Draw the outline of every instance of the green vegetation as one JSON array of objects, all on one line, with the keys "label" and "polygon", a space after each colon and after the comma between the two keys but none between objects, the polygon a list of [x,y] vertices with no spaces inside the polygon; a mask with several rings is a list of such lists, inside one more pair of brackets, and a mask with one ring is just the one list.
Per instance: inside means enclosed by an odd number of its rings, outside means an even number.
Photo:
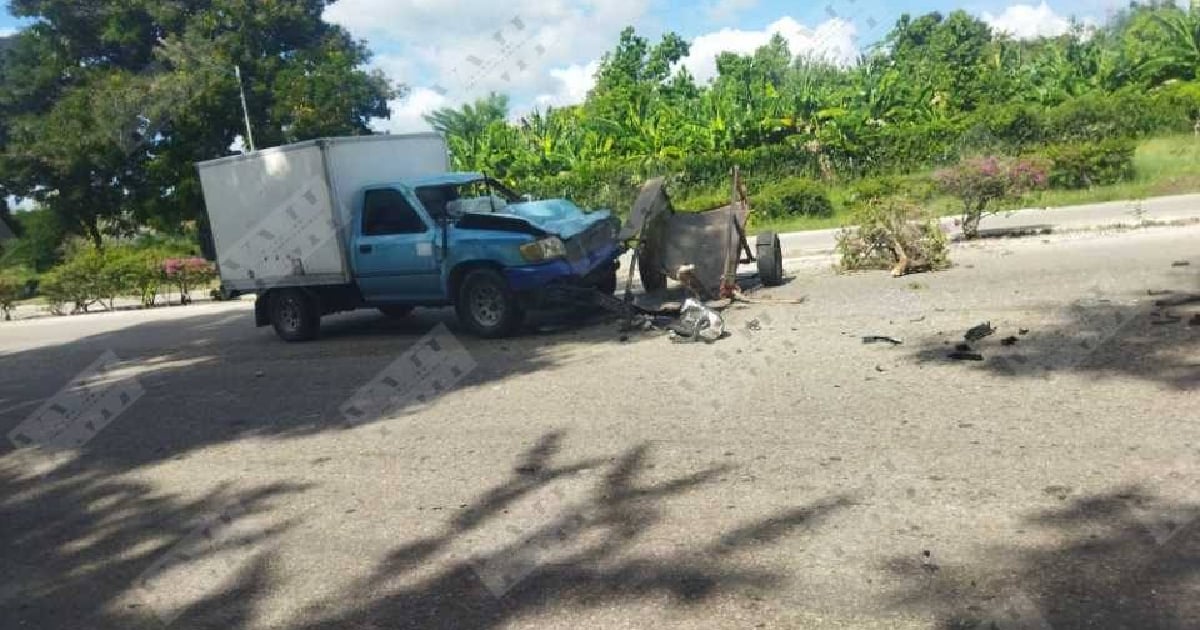
[{"label": "green vegetation", "polygon": [[[1158,196],[1200,192],[1200,141],[1191,133],[1150,139],[1139,142],[1132,159],[1133,171],[1132,179],[1083,189],[1053,189],[1034,191],[1013,198],[997,200],[991,208],[997,212],[1025,208],[1051,208],[1090,203],[1141,199]],[[903,176],[862,179],[830,190],[830,197],[834,202],[835,213],[829,218],[794,217],[772,220],[756,220],[755,227],[779,232],[835,228],[852,223],[851,215],[857,199],[886,196],[878,191],[891,190],[898,196],[920,203],[940,216],[959,215],[962,210],[962,202],[949,195],[937,194],[932,185],[932,171],[923,171]]]},{"label": "green vegetation", "polygon": [[[484,171],[525,192],[626,212],[645,179],[665,175],[678,208],[697,211],[724,204],[729,195],[730,170],[739,166],[754,203],[756,227],[779,231],[840,226],[858,219],[884,224],[901,216],[965,214],[971,224],[988,212],[1024,206],[1050,206],[1200,190],[1200,40],[1200,5],[1155,0],[1130,5],[1099,27],[1079,26],[1059,37],[1014,41],[964,11],[901,16],[886,36],[848,66],[795,55],[778,35],[752,54],[721,53],[713,80],[699,84],[679,61],[689,54],[689,43],[673,32],[652,43],[628,27],[598,66],[594,87],[580,105],[533,111],[511,123],[508,96],[496,93],[468,105],[434,111],[427,120],[447,137],[457,169]],[[188,268],[160,276],[166,255],[194,254],[205,216],[194,162],[224,156],[243,130],[233,65],[241,66],[258,145],[269,146],[323,136],[370,133],[370,119],[388,115],[387,102],[406,90],[363,68],[372,54],[340,28],[320,19],[328,0],[269,3],[209,0],[186,10],[168,0],[12,0],[9,11],[33,21],[0,49],[0,214],[20,236],[0,251],[0,270],[13,269],[6,279],[40,274],[42,293],[75,310],[128,293],[151,305],[161,282],[191,284]],[[1038,164],[1046,167],[1046,186],[1004,171],[1003,183],[975,167],[992,164]],[[11,215],[4,201],[9,195],[35,200],[38,210]],[[118,266],[101,253],[111,246],[126,256]],[[79,238],[101,261],[79,252]],[[79,289],[80,277],[95,285]]]},{"label": "green vegetation", "polygon": [[[717,58],[718,75],[708,84],[699,85],[677,61],[688,53],[687,43],[670,32],[655,44],[627,29],[599,66],[595,87],[582,105],[531,113],[514,125],[507,122],[506,100],[497,94],[461,109],[443,109],[427,120],[449,136],[457,165],[462,169],[483,170],[535,194],[572,197],[586,206],[627,210],[633,188],[650,176],[666,175],[681,208],[700,208],[724,197],[731,166],[740,166],[752,194],[770,209],[759,220],[776,227],[832,226],[856,199],[860,180],[898,178],[918,189],[925,185],[909,178],[979,156],[1041,156],[1052,160],[1051,185],[1092,190],[1139,177],[1130,168],[1130,148],[1150,137],[1191,132],[1200,117],[1200,93],[1194,52],[1200,44],[1200,6],[1186,10],[1167,2],[1131,5],[1098,29],[1080,27],[1059,37],[1019,42],[993,32],[986,24],[964,12],[901,17],[888,35],[855,64],[845,67],[793,55],[779,36],[749,56],[724,53]],[[835,205],[832,217],[797,206],[778,211],[772,190],[792,179],[819,181]]]}]

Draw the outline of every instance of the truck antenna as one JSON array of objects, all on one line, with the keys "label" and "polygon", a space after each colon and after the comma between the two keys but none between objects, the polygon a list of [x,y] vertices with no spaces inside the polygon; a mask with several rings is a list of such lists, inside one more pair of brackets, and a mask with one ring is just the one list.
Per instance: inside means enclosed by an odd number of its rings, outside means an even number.
[{"label": "truck antenna", "polygon": [[255,152],[255,146],[244,87],[240,69],[240,65],[235,64],[234,68],[239,87],[241,104],[243,111],[246,130],[246,139],[250,152]]}]

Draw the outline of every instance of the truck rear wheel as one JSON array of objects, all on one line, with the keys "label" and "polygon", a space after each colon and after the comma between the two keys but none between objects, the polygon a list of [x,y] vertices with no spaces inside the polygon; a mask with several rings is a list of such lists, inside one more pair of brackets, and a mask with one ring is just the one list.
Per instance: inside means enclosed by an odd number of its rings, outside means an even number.
[{"label": "truck rear wheel", "polygon": [[315,300],[305,292],[295,289],[287,289],[272,293],[270,305],[270,320],[278,336],[285,341],[292,342],[308,341],[316,338],[320,327],[320,312]]},{"label": "truck rear wheel", "polygon": [[503,276],[495,270],[484,268],[470,271],[460,285],[456,303],[456,309],[460,322],[474,333],[485,338],[497,338],[507,336],[515,332],[524,320],[524,311],[515,292],[511,289]]}]

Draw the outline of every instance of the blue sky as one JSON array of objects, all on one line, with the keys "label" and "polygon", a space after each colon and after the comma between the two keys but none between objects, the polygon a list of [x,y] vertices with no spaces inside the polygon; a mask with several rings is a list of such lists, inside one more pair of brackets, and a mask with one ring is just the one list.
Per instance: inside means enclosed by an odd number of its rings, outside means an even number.
[{"label": "blue sky", "polygon": [[[506,0],[339,0],[326,11],[326,19],[346,26],[355,36],[366,40],[377,55],[373,64],[395,80],[413,87],[409,99],[393,103],[394,117],[377,125],[384,130],[403,131],[425,128],[420,115],[440,106],[460,104],[493,90],[510,93],[515,110],[579,102],[588,91],[597,59],[614,44],[622,27],[632,24],[641,33],[654,38],[669,29],[693,42],[693,55],[684,63],[703,81],[713,74],[712,58],[723,49],[749,53],[776,31],[786,36],[794,51],[849,62],[857,52],[885,34],[900,14],[964,9],[1021,38],[1057,33],[1067,28],[1069,16],[1097,23],[1125,2],[1118,0],[982,0],[959,3],[943,0],[826,0],[813,3],[754,0]],[[0,15],[0,34],[21,24],[5,12]]]}]

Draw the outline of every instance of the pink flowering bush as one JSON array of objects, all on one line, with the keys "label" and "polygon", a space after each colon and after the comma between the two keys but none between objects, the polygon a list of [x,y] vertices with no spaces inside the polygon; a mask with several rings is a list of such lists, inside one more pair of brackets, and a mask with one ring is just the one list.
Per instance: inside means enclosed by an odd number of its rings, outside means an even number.
[{"label": "pink flowering bush", "polygon": [[170,258],[163,261],[163,274],[167,281],[173,283],[179,288],[181,295],[181,301],[185,304],[190,302],[190,290],[195,287],[211,281],[216,277],[216,270],[213,264],[199,257],[192,257],[188,258]]},{"label": "pink flowering bush", "polygon": [[964,203],[961,221],[964,237],[969,239],[978,237],[979,225],[984,215],[997,212],[993,203],[999,200],[1015,198],[1033,190],[1044,189],[1048,182],[1049,167],[1045,160],[1029,158],[1015,159],[989,156],[967,159],[952,167],[934,173],[934,182],[941,191],[959,198]]}]

